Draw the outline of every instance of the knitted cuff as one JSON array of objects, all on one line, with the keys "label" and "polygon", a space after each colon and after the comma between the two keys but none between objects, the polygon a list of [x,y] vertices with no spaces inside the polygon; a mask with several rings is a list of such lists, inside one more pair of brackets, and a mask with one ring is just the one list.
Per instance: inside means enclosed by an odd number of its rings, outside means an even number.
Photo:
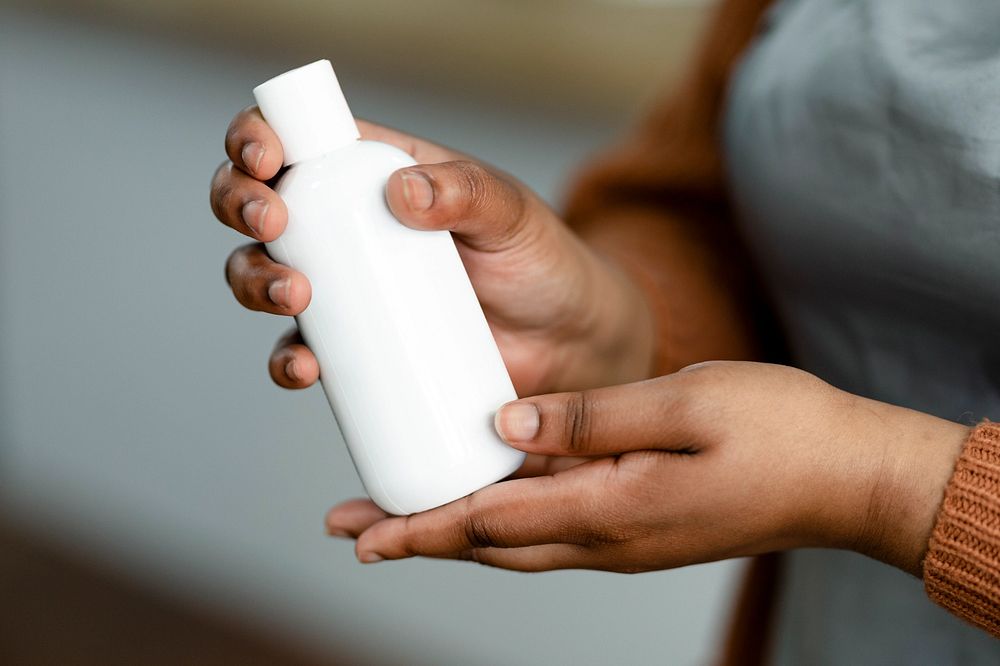
[{"label": "knitted cuff", "polygon": [[1000,638],[1000,424],[985,422],[976,427],[969,436],[944,495],[924,562],[924,580],[926,592],[933,601],[972,624]]}]

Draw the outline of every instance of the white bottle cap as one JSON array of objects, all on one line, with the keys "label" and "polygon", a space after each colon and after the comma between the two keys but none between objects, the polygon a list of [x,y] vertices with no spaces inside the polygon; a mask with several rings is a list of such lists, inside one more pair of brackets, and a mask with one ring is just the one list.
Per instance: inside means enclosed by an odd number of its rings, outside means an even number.
[{"label": "white bottle cap", "polygon": [[330,62],[324,59],[286,72],[254,88],[253,93],[264,118],[276,133],[283,147],[284,164],[288,165],[317,157],[354,142],[361,137]]}]

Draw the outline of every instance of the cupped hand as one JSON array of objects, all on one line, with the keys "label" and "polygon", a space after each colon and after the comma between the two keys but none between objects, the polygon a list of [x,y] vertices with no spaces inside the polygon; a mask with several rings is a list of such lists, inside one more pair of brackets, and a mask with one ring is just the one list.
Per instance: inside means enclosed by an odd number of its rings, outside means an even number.
[{"label": "cupped hand", "polygon": [[331,534],[357,538],[356,555],[364,562],[420,556],[474,560],[487,565],[525,571],[578,568],[628,572],[647,571],[799,547],[843,548],[859,551],[917,575],[942,494],[967,433],[966,427],[924,414],[847,394],[804,372],[787,367],[753,363],[719,362],[695,365],[673,375],[628,385],[527,398],[505,405],[497,414],[497,428],[506,441],[527,452],[552,457],[583,457],[589,461],[555,473],[499,483],[437,509],[403,518],[388,516],[366,500],[352,500],[329,511],[326,525]]},{"label": "cupped hand", "polygon": [[[418,230],[451,230],[519,395],[628,381],[648,376],[652,355],[652,323],[643,298],[621,271],[585,246],[540,198],[509,175],[447,148],[368,122],[357,122],[363,138],[388,143],[408,152],[419,164],[393,173],[386,186],[386,201],[399,222]],[[236,299],[247,308],[282,315],[296,316],[310,304],[310,285],[305,275],[270,260],[262,243],[278,239],[287,222],[287,209],[269,185],[279,173],[283,158],[279,140],[254,106],[235,116],[224,142],[229,160],[217,170],[211,185],[211,207],[220,221],[259,242],[239,247],[228,259],[225,273]],[[294,330],[279,341],[268,362],[273,381],[287,388],[303,388],[317,381],[319,369],[315,358]]]}]

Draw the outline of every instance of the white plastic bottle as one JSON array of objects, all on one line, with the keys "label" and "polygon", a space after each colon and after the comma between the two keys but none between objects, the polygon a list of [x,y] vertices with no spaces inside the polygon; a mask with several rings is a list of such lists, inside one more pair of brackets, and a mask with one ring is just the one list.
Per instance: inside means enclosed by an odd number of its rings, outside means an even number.
[{"label": "white plastic bottle", "polygon": [[273,259],[303,272],[312,284],[312,303],[297,319],[301,333],[319,361],[322,384],[367,492],[382,509],[400,515],[426,510],[464,496],[502,478],[519,467],[525,456],[501,441],[492,426],[495,409],[517,396],[449,231],[413,231],[397,221],[387,207],[384,188],[392,171],[415,164],[411,156],[393,146],[359,139],[359,133],[329,61],[323,60],[289,71],[256,87],[253,92],[263,116],[281,140],[287,169],[276,188],[288,207],[288,229],[266,247]]}]

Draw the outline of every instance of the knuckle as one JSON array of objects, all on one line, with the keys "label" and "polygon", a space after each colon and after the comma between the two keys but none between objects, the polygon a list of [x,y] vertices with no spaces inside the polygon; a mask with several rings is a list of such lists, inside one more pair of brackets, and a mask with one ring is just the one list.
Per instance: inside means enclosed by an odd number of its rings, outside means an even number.
[{"label": "knuckle", "polygon": [[455,162],[456,173],[465,204],[469,212],[474,215],[478,215],[493,208],[496,203],[496,192],[495,179],[491,173],[482,166],[472,161],[464,160]]},{"label": "knuckle", "polygon": [[450,163],[445,179],[441,184],[451,190],[451,196],[446,196],[446,200],[451,201],[454,211],[463,216],[473,215],[483,207],[482,199],[484,190],[483,171],[479,165],[467,160],[461,160]]},{"label": "knuckle", "polygon": [[239,147],[240,137],[242,126],[241,122],[242,114],[240,114],[231,122],[227,129],[225,137],[225,144],[228,151],[232,151]]},{"label": "knuckle", "polygon": [[485,515],[474,506],[474,502],[471,498],[466,500],[467,509],[463,515],[462,525],[464,541],[472,549],[500,547],[500,545],[495,525]]},{"label": "knuckle", "polygon": [[564,447],[569,454],[584,454],[589,450],[591,441],[593,412],[593,393],[589,391],[583,391],[568,394],[564,404],[565,416],[565,422],[563,436]]},{"label": "knuckle", "polygon": [[232,291],[238,302],[247,307],[252,307],[255,301],[252,286],[254,270],[249,259],[249,255],[253,250],[255,246],[244,246],[233,251],[226,263],[226,279]]},{"label": "knuckle", "polygon": [[452,163],[453,169],[459,185],[468,199],[471,201],[477,201],[482,195],[486,180],[490,177],[484,168],[475,162],[470,160],[459,160]]},{"label": "knuckle", "polygon": [[236,189],[231,179],[227,173],[226,177],[220,178],[213,190],[213,196],[211,197],[213,212],[220,221],[227,223],[232,214],[234,197],[236,193]]},{"label": "knuckle", "polygon": [[474,514],[470,514],[464,517],[463,526],[464,534],[466,542],[473,548],[481,548],[496,547],[496,541],[490,528],[487,521],[484,520],[482,516]]},{"label": "knuckle", "polygon": [[210,205],[214,215],[219,219],[221,211],[220,205],[225,188],[227,184],[228,176],[228,171],[231,163],[227,161],[219,166],[214,173],[211,182],[209,196]]},{"label": "knuckle", "polygon": [[255,112],[256,106],[252,105],[241,110],[231,121],[227,129],[225,137],[225,145],[228,152],[239,149],[244,137],[244,131],[248,118]]},{"label": "knuckle", "polygon": [[403,553],[407,557],[413,557],[423,554],[421,549],[416,541],[415,536],[418,532],[414,523],[413,513],[403,517],[400,530],[401,534],[399,545]]},{"label": "knuckle", "polygon": [[525,217],[526,197],[521,189],[498,177],[483,165],[470,161],[457,162],[463,181],[463,188],[466,194],[468,203],[472,211],[477,214],[487,214],[509,221],[512,226]]},{"label": "knuckle", "polygon": [[459,160],[448,163],[438,182],[442,189],[442,201],[447,202],[436,214],[448,218],[451,224],[475,220],[480,223],[477,227],[477,236],[493,250],[504,250],[527,239],[524,232],[533,227],[529,224],[534,215],[534,200],[524,187],[483,165],[470,160]]},{"label": "knuckle", "polygon": [[239,277],[239,266],[242,259],[242,248],[238,248],[229,254],[225,262],[224,272],[227,284],[232,288]]}]

